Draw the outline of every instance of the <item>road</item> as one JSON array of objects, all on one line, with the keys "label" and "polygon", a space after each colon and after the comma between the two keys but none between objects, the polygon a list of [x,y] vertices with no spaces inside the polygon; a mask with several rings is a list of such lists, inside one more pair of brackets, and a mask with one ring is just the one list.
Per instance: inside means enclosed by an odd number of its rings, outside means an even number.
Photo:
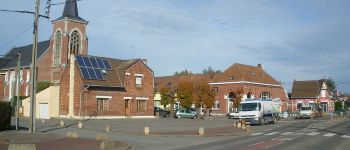
[{"label": "road", "polygon": [[221,150],[227,149],[250,150],[270,149],[274,150],[278,150],[282,149],[291,150],[315,149],[319,150],[326,149],[337,149],[342,150],[350,148],[350,121],[326,120],[303,120],[301,121],[297,121],[271,129],[265,129],[260,127],[256,127],[256,131],[248,135],[239,137],[234,137],[209,143],[180,148],[178,149],[185,150],[194,150],[198,149],[203,150]]}]

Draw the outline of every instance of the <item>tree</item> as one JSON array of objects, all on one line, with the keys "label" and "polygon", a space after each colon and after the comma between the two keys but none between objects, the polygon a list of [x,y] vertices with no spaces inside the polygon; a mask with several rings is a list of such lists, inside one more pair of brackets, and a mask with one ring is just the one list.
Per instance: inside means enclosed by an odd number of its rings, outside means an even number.
[{"label": "tree", "polygon": [[216,70],[212,69],[212,68],[210,65],[209,67],[203,70],[202,73],[205,74],[219,74],[223,72],[220,70]]},{"label": "tree", "polygon": [[213,105],[215,100],[215,93],[210,87],[208,84],[208,83],[202,81],[202,82],[197,83],[195,84],[194,103],[196,107],[197,108],[201,108],[203,106],[206,113],[205,115],[209,115],[208,110],[209,107],[210,109]]},{"label": "tree", "polygon": [[180,82],[176,91],[178,101],[179,101],[181,106],[186,109],[190,109],[191,106],[194,102],[194,84],[191,82]]},{"label": "tree", "polygon": [[166,106],[166,105],[170,104],[170,115],[173,116],[174,111],[174,107],[175,99],[174,92],[168,87],[162,87],[160,90],[161,98],[161,102],[160,100],[161,105],[163,105],[165,110]]},{"label": "tree", "polygon": [[187,70],[186,68],[185,70],[178,72],[177,71],[173,74],[176,76],[185,75],[189,75],[194,74],[192,72]]},{"label": "tree", "polygon": [[235,94],[233,98],[234,98],[233,103],[233,108],[238,108],[238,107],[241,102],[243,98],[243,94],[244,94],[243,88],[239,88],[235,90]]},{"label": "tree", "polygon": [[53,84],[49,81],[45,80],[46,81],[41,81],[37,83],[37,87],[36,92],[38,93],[44,90],[52,85]]},{"label": "tree", "polygon": [[329,79],[325,79],[328,90],[333,94],[336,94],[337,87],[335,81],[331,78],[327,78]]}]

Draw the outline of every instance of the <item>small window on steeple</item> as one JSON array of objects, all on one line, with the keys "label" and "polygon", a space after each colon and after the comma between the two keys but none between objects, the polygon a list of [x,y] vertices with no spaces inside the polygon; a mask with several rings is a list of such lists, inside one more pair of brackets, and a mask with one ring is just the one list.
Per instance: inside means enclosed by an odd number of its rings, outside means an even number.
[{"label": "small window on steeple", "polygon": [[78,31],[73,31],[70,37],[70,54],[79,54],[81,46],[81,39],[80,35]]}]

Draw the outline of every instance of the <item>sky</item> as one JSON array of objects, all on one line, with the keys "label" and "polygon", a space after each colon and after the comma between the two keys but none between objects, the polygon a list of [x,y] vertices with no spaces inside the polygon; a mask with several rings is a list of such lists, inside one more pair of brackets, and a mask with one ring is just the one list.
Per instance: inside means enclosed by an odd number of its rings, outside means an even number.
[{"label": "sky", "polygon": [[[78,2],[79,16],[89,21],[87,28],[87,34],[89,41],[89,55],[102,56],[123,59],[143,58],[148,60],[148,64],[154,71],[156,76],[166,76],[185,69],[198,73],[210,66],[215,69],[224,70],[235,63],[245,64],[255,66],[260,63],[265,70],[277,80],[285,84],[286,90],[290,92],[294,80],[316,80],[324,78],[334,78],[339,91],[350,94],[350,0],[257,0],[253,1],[243,0],[82,0]],[[11,48],[31,44],[33,40],[32,35],[33,15],[16,13],[0,12],[0,55],[6,54]],[[41,19],[39,26],[39,41],[48,40],[52,33],[51,21],[62,15],[64,5],[55,5],[50,8],[50,19]],[[0,9],[24,10],[33,11],[35,0],[1,0]],[[45,11],[46,0],[42,0],[40,9],[43,15]],[[52,3],[58,3],[65,2],[65,0],[52,0]]]}]

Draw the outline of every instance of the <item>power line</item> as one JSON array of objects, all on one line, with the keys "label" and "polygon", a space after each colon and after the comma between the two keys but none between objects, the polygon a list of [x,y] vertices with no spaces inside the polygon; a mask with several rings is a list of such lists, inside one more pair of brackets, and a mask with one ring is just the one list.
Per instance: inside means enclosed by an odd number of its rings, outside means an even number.
[{"label": "power line", "polygon": [[7,46],[11,43],[18,38],[19,38],[19,36],[26,32],[33,27],[32,26],[31,24],[30,26],[29,26],[22,31],[17,34],[7,42],[3,45],[0,47],[0,49],[1,49]]}]

